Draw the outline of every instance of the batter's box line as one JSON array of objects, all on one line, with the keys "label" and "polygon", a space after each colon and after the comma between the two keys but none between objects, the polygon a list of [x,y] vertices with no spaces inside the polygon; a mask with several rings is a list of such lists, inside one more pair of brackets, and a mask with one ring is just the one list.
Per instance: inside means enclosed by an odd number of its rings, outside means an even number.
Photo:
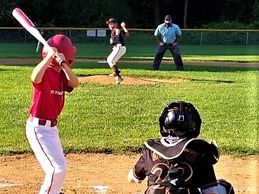
[{"label": "batter's box line", "polygon": [[15,182],[6,180],[4,181],[0,181],[0,190],[1,188],[5,188],[19,186],[22,184],[13,183]]}]

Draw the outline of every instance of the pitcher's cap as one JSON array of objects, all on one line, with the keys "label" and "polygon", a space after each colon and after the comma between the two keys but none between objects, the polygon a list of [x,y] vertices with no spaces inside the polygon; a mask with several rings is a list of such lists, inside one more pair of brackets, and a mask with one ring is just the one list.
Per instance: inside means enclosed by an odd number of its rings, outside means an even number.
[{"label": "pitcher's cap", "polygon": [[114,18],[109,18],[106,22],[106,24],[113,23],[117,23],[117,20]]}]

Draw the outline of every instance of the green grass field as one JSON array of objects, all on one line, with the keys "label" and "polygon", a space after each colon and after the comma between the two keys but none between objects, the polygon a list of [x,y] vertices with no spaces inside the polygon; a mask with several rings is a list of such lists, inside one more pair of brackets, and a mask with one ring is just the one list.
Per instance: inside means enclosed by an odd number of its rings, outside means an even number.
[{"label": "green grass field", "polygon": [[[158,118],[163,107],[172,100],[182,100],[192,102],[199,111],[203,120],[201,136],[209,141],[215,139],[218,143],[223,154],[258,154],[258,87],[259,74],[257,69],[199,66],[186,66],[186,71],[180,72],[174,70],[174,65],[163,65],[160,71],[150,71],[150,64],[130,64],[124,65],[120,64],[124,76],[166,78],[186,78],[184,82],[174,84],[162,83],[154,85],[145,85],[133,86],[119,85],[83,84],[77,89],[66,97],[66,103],[58,124],[63,145],[66,152],[91,152],[124,153],[141,150],[144,141],[148,138],[159,137]],[[24,66],[0,65],[0,93],[1,97],[0,104],[0,154],[6,154],[31,152],[25,134],[25,122],[28,116],[28,109],[30,105],[32,92],[30,76],[33,66]],[[80,76],[102,74],[109,74],[110,70],[106,64],[77,64],[73,70]],[[13,57],[27,57],[27,53],[31,53],[30,57],[36,55],[27,47],[16,52],[11,52],[11,47],[5,51],[1,46],[0,58]],[[86,57],[83,50],[79,48],[79,57]],[[103,57],[99,52],[91,51],[95,53],[94,57]]]},{"label": "green grass field", "polygon": [[[203,46],[195,45],[180,45],[181,52],[182,56],[185,61],[224,61],[247,62],[259,62],[259,45],[255,46],[223,45],[201,45]],[[10,58],[14,57],[27,58],[34,58],[39,57],[40,54],[35,52],[36,45],[36,41],[34,44],[14,43],[0,43],[0,58]],[[106,42],[102,44],[88,43],[90,44],[76,44],[78,52],[77,57],[80,58],[87,58],[91,59],[100,58],[98,59],[106,58],[110,51],[110,47]],[[122,58],[130,60],[138,60],[153,59],[154,53],[155,55],[156,46],[151,44],[133,44],[127,46],[127,54]],[[166,51],[165,59],[171,59],[170,51]]]}]

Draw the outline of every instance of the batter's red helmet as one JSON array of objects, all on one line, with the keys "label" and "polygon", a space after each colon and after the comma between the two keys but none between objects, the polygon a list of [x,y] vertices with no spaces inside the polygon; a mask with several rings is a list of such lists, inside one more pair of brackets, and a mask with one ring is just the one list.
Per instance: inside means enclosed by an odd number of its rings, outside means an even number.
[{"label": "batter's red helmet", "polygon": [[[70,67],[72,67],[73,63],[75,62],[76,48],[73,44],[71,40],[66,36],[61,34],[57,34],[47,40],[48,44],[52,47],[54,47],[59,51],[57,52],[63,53],[66,59],[66,64]],[[42,50],[42,57],[45,58],[47,54],[47,48],[44,47]]]}]

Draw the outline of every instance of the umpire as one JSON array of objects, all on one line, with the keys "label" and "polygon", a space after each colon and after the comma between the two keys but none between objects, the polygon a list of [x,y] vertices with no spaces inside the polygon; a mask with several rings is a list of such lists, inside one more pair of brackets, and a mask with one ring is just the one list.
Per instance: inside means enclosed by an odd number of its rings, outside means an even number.
[{"label": "umpire", "polygon": [[159,25],[156,29],[154,33],[154,35],[158,41],[158,45],[155,57],[154,56],[153,66],[152,64],[153,70],[158,70],[163,57],[168,48],[171,53],[173,58],[176,66],[176,70],[184,70],[184,69],[181,56],[179,50],[177,41],[178,39],[182,34],[182,33],[178,25],[172,23],[172,18],[170,15],[166,15],[164,19],[164,23]]}]

